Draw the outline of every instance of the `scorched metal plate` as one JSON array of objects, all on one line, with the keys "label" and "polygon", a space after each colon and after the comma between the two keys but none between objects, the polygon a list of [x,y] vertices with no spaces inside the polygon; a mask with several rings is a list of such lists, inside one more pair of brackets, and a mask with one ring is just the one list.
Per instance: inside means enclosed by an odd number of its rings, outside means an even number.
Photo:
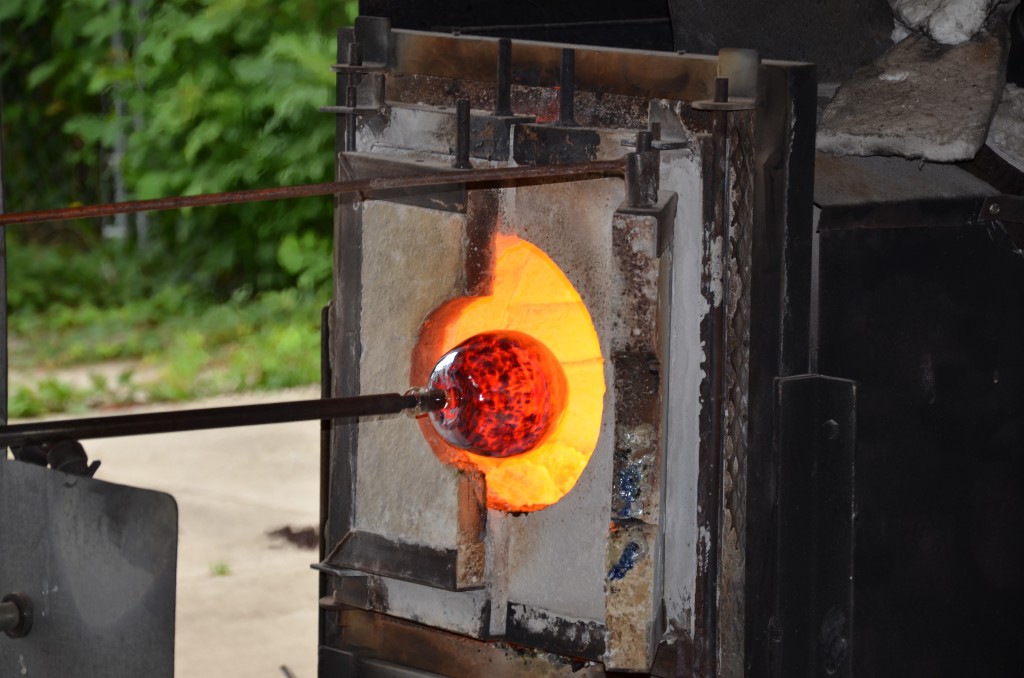
[{"label": "scorched metal plate", "polygon": [[33,605],[33,625],[27,637],[14,639],[0,633],[0,676],[118,677],[173,677],[176,556],[177,546],[177,506],[172,496],[71,475],[15,461],[0,461],[0,595],[15,592],[27,594]]}]

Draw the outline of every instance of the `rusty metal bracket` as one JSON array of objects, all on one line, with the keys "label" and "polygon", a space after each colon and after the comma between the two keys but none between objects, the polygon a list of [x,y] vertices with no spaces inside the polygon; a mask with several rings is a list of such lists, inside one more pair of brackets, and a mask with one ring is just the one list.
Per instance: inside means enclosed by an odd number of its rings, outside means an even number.
[{"label": "rusty metal bracket", "polygon": [[678,194],[671,191],[659,191],[656,203],[649,207],[638,207],[630,206],[627,202],[623,202],[616,211],[621,214],[638,215],[645,215],[654,217],[658,223],[657,246],[657,255],[661,256],[672,243],[674,235],[674,225],[678,201]]}]

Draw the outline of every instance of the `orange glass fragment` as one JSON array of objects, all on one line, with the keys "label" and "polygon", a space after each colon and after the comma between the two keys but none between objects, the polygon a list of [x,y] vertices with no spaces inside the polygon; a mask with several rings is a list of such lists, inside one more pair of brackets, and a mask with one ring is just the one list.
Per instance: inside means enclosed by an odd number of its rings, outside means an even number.
[{"label": "orange glass fragment", "polygon": [[420,426],[436,455],[446,463],[485,474],[488,508],[510,511],[534,511],[557,502],[575,486],[597,444],[600,432],[605,388],[604,367],[599,341],[588,311],[578,293],[557,265],[535,245],[513,236],[500,235],[496,238],[492,293],[481,297],[463,297],[449,301],[429,316],[421,330],[420,339],[414,352],[411,383],[424,384],[443,355],[477,334],[508,331],[522,333],[543,345],[561,366],[565,387],[563,414],[529,450],[512,456],[483,456],[452,445],[437,433],[427,417],[420,418]]}]

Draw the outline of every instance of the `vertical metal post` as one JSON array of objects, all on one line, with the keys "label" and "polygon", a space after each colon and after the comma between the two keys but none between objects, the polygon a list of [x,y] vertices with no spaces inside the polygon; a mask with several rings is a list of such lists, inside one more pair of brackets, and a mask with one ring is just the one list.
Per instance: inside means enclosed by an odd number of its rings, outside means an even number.
[{"label": "vertical metal post", "polygon": [[500,38],[498,42],[497,59],[495,116],[512,116],[511,99],[512,73],[511,46],[511,38]]},{"label": "vertical metal post", "polygon": [[[719,302],[711,308],[701,325],[701,336],[706,345],[710,367],[707,377],[701,387],[701,397],[705,404],[700,428],[707,433],[702,439],[699,453],[700,473],[698,479],[698,529],[702,534],[697,544],[698,561],[695,603],[693,674],[702,678],[717,676],[719,667],[719,590],[723,469],[725,430],[727,335],[726,299],[729,282],[728,278],[730,201],[728,160],[730,155],[727,113],[715,111],[710,117],[712,132],[710,144],[704,150],[705,256],[718,258],[718,262],[711,262],[711,269],[720,271],[720,281],[706,275],[702,279],[702,292],[710,299],[715,285],[720,285]],[[719,251],[710,246],[713,242],[722,243]]]},{"label": "vertical metal post", "polygon": [[561,59],[559,89],[559,118],[558,125],[570,127],[577,125],[574,116],[575,79],[575,49],[563,49],[561,53]]},{"label": "vertical metal post", "polygon": [[[356,150],[356,135],[357,117],[353,110],[345,116],[345,151],[351,152]],[[345,94],[344,105],[354,110],[358,106],[357,74],[349,72]],[[360,43],[353,42],[348,46],[347,63],[352,66],[362,65],[362,51]]]},{"label": "vertical metal post", "polygon": [[[9,389],[8,384],[8,316],[6,227],[0,225],[0,424],[6,425],[8,420]],[[5,212],[3,147],[2,130],[2,100],[0,100],[0,215]],[[1,456],[6,457],[6,449]]]},{"label": "vertical metal post", "polygon": [[[345,143],[347,124],[347,117],[339,115],[336,119],[335,156],[346,150]],[[335,95],[334,102],[336,106],[344,106],[346,102],[345,93],[345,88],[349,80],[347,75],[340,72],[336,74],[335,83]],[[345,47],[346,43],[343,37],[344,29],[339,29],[337,33],[337,42],[336,55],[337,63],[343,63],[346,56]]]},{"label": "vertical metal post", "polygon": [[724,77],[716,77],[714,84],[714,102],[719,103],[724,103],[729,101],[729,79]]},{"label": "vertical metal post", "polygon": [[456,103],[456,129],[455,160],[452,168],[459,169],[473,169],[470,160],[470,128],[471,124],[469,100],[461,97]]},{"label": "vertical metal post", "polygon": [[[330,495],[330,462],[333,421],[328,418],[320,421],[320,487],[319,510],[319,555],[318,559],[321,563],[327,554],[327,535],[326,522],[329,509]],[[330,353],[330,323],[331,305],[327,304],[321,311],[321,359],[320,363],[321,389],[321,398],[328,398],[332,396],[331,387],[332,383]],[[330,586],[329,577],[321,573],[319,577],[319,589],[318,598],[322,599],[330,594]],[[321,613],[318,617],[318,645],[325,643],[325,615]]]}]

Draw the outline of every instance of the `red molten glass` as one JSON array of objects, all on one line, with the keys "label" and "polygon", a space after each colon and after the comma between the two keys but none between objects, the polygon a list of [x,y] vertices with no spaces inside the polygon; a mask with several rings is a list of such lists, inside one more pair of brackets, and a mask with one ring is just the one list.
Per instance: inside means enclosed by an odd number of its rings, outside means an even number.
[{"label": "red molten glass", "polygon": [[488,457],[508,457],[526,452],[539,445],[559,421],[565,406],[566,382],[560,364],[548,348],[528,335],[513,331],[499,331],[475,335],[452,349],[440,359],[430,376],[428,387],[446,393],[447,404],[443,409],[430,412],[429,417],[440,436],[454,446]]}]

